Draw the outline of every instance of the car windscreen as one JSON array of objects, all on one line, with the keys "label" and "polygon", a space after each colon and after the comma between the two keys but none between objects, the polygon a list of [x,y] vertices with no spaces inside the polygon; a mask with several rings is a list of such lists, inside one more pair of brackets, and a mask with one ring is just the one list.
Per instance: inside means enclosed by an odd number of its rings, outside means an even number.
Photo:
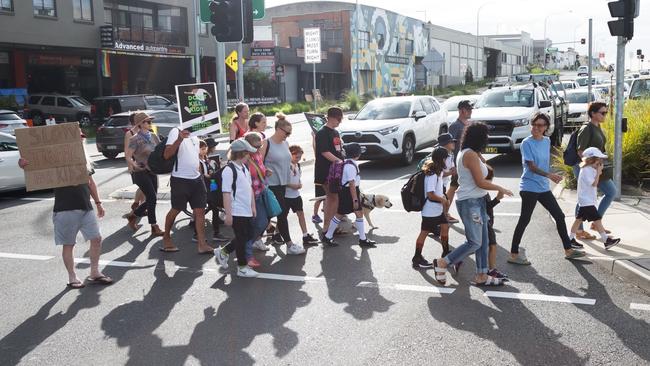
[{"label": "car windscreen", "polygon": [[630,93],[630,98],[650,97],[650,79],[638,79],[633,82],[632,87]]},{"label": "car windscreen", "polygon": [[[588,94],[589,93],[586,92],[582,93],[571,93],[567,94],[567,98],[570,103],[589,103],[588,100]],[[592,102],[596,100],[593,94],[592,93],[591,100]]]},{"label": "car windscreen", "polygon": [[385,120],[403,118],[409,117],[411,103],[410,99],[406,101],[402,100],[392,100],[378,99],[372,101],[365,105],[357,115],[355,120]]},{"label": "car windscreen", "polygon": [[105,126],[116,127],[124,127],[129,125],[129,121],[127,116],[117,116],[115,117],[111,117],[105,124]]},{"label": "car windscreen", "polygon": [[79,106],[86,106],[91,104],[88,101],[81,97],[70,97],[69,99],[74,103]]},{"label": "car windscreen", "polygon": [[518,89],[514,90],[506,90],[492,91],[485,94],[476,105],[478,108],[513,107],[532,107],[534,102],[534,90],[530,89]]},{"label": "car windscreen", "polygon": [[12,121],[16,120],[20,121],[21,119],[19,116],[14,113],[0,113],[0,121]]}]

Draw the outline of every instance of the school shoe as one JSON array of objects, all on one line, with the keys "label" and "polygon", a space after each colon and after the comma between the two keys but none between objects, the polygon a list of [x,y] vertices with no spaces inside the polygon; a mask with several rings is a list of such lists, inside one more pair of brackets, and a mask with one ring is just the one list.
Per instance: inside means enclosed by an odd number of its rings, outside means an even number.
[{"label": "school shoe", "polygon": [[506,280],[508,279],[508,275],[496,269],[492,269],[487,273],[488,275],[489,276],[500,279]]},{"label": "school shoe", "polygon": [[608,237],[604,244],[606,250],[610,249],[611,247],[615,246],[620,243],[620,238],[614,238]]},{"label": "school shoe", "polygon": [[290,243],[288,243],[286,254],[289,255],[300,255],[305,253],[306,251],[304,248],[296,244]]},{"label": "school shoe", "polygon": [[337,247],[338,245],[337,241],[336,243],[333,239],[327,238],[324,234],[321,241],[324,247]]},{"label": "school shoe", "polygon": [[362,247],[372,248],[376,247],[377,242],[367,238],[363,240],[359,239],[359,245]]},{"label": "school shoe", "polygon": [[423,256],[414,256],[412,259],[412,267],[415,269],[432,268],[433,264],[432,263],[427,261]]},{"label": "school shoe", "polygon": [[324,221],[320,218],[321,217],[317,215],[313,215],[312,218],[312,222],[316,224],[321,223]]},{"label": "school shoe", "polygon": [[571,248],[576,249],[583,249],[584,247],[584,245],[576,241],[575,237],[574,239],[571,239]]},{"label": "school shoe", "polygon": [[257,240],[253,242],[253,248],[262,251],[268,251],[270,248],[260,239]]},{"label": "school shoe", "polygon": [[254,270],[250,267],[250,266],[247,265],[243,266],[239,266],[238,268],[237,275],[240,277],[249,278],[253,278],[258,277],[259,273]]},{"label": "school shoe", "polygon": [[224,250],[220,248],[216,248],[215,250],[214,248],[214,253],[215,259],[217,263],[221,268],[221,270],[227,270],[228,268],[228,262],[229,256]]},{"label": "school shoe", "polygon": [[303,246],[307,246],[314,245],[318,244],[319,241],[310,234],[306,234],[308,235],[303,236]]}]

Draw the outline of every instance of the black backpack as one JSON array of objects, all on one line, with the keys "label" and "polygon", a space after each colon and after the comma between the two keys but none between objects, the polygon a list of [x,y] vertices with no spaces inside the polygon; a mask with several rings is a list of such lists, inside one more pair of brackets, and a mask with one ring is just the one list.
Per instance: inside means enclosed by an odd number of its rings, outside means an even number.
[{"label": "black backpack", "polygon": [[156,174],[167,174],[172,172],[172,170],[177,170],[177,155],[178,151],[169,159],[164,159],[164,152],[166,145],[167,137],[160,140],[161,141],[154,149],[149,156],[147,163],[150,171]]},{"label": "black backpack", "polygon": [[425,175],[424,171],[420,170],[412,175],[404,185],[401,190],[401,197],[404,209],[408,212],[417,212],[421,211],[426,201],[425,199],[424,186]]},{"label": "black backpack", "polygon": [[232,192],[233,201],[235,196],[236,190],[237,170],[232,162],[228,162],[228,163],[219,169],[211,175],[211,179],[214,179],[217,187],[215,191],[211,191],[209,192],[212,196],[217,207],[223,208],[224,206],[223,198],[222,181],[222,175],[223,171],[226,167],[230,167],[233,173]]},{"label": "black backpack", "polygon": [[571,134],[566,148],[564,152],[563,151],[563,156],[564,164],[568,166],[573,166],[579,163],[582,160],[578,154],[577,144],[578,146],[577,139],[579,134],[581,130],[586,129],[591,127],[585,125],[590,122],[586,122],[586,123],[583,127],[578,129]]}]

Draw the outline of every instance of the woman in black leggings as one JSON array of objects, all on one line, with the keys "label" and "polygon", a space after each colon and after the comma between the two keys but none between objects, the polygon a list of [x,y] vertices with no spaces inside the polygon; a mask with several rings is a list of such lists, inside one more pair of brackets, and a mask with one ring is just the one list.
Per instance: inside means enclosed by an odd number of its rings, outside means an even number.
[{"label": "woman in black leggings", "polygon": [[514,264],[527,265],[532,264],[524,257],[519,255],[519,245],[524,232],[529,223],[537,201],[545,208],[554,219],[558,233],[562,241],[566,259],[574,259],[584,256],[583,252],[572,249],[572,243],[569,237],[565,221],[565,217],[550,189],[549,179],[557,184],[562,180],[561,176],[550,171],[550,139],[544,135],[550,125],[550,118],[545,113],[538,113],[532,118],[531,129],[531,136],[524,139],[521,145],[523,172],[520,183],[520,195],[522,200],[520,217],[516,227],[512,241],[510,257],[507,262]]}]

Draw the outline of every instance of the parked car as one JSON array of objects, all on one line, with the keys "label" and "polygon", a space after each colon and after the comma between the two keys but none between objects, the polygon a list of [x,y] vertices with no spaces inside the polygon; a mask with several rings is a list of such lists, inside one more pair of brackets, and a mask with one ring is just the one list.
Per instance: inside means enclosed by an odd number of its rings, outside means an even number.
[{"label": "parked car", "polygon": [[465,100],[469,100],[473,106],[481,95],[463,95],[461,96],[453,96],[447,99],[441,106],[447,111],[447,122],[449,126],[452,123],[457,120],[458,116],[458,102]]},{"label": "parked car", "polygon": [[588,66],[579,66],[577,70],[577,75],[580,76],[587,76],[588,74]]},{"label": "parked car", "polygon": [[366,149],[360,158],[366,160],[375,160],[395,157],[399,157],[404,164],[408,165],[412,163],[416,151],[433,146],[440,133],[448,132],[447,112],[433,96],[401,96],[374,99],[365,105],[356,116],[349,117],[339,127],[339,132],[344,143],[357,142]]},{"label": "parked car", "polygon": [[4,110],[0,109],[0,132],[9,133],[7,134],[15,135],[15,129],[18,128],[28,127],[27,122],[18,116],[16,112],[9,110]]},{"label": "parked car", "polygon": [[589,120],[587,113],[588,107],[590,103],[595,101],[604,102],[606,101],[598,88],[594,87],[592,90],[591,98],[588,98],[588,89],[584,88],[573,90],[567,92],[567,98],[570,103],[569,108],[569,117],[567,122],[564,127],[566,129],[573,129],[578,128],[585,122]]},{"label": "parked car", "polygon": [[629,95],[629,99],[643,99],[650,98],[650,76],[642,76],[639,78],[634,80],[631,85]]},{"label": "parked car", "polygon": [[29,96],[25,115],[32,119],[34,126],[45,125],[45,119],[52,117],[58,122],[79,122],[81,126],[86,126],[90,125],[91,107],[89,102],[80,96],[72,95],[54,94],[33,94]]},{"label": "parked car", "polygon": [[[566,90],[562,83],[553,83],[547,87],[547,92],[552,98],[554,110],[554,114],[556,121],[556,126],[564,126],[567,121],[569,113],[569,102],[567,99]],[[563,131],[560,131],[560,136],[562,135]]]},{"label": "parked car", "polygon": [[94,122],[101,124],[114,114],[140,110],[163,110],[178,111],[177,105],[164,97],[156,95],[120,95],[118,96],[109,96],[99,97],[94,99],[91,108],[91,117]]},{"label": "parked car", "polygon": [[[579,77],[575,79],[575,80],[581,88],[582,87],[588,86],[589,82],[588,77]],[[592,85],[598,84],[596,78],[592,77],[591,82]]]},{"label": "parked car", "polygon": [[[96,138],[96,142],[97,150],[107,158],[111,159],[115,159],[120,153],[124,152],[124,140],[125,132],[129,130],[129,123],[128,119],[130,112],[121,112],[113,115],[101,126],[97,129]],[[148,114],[154,118],[154,129],[159,136],[167,136],[171,129],[180,125],[179,117],[177,112],[165,110],[143,110]]]},{"label": "parked car", "polygon": [[472,120],[487,123],[489,131],[489,143],[485,153],[507,153],[519,150],[521,144],[524,138],[530,136],[530,125],[532,116],[538,112],[542,112],[550,115],[551,125],[547,132],[551,137],[551,141],[554,146],[560,146],[562,138],[562,126],[557,123],[563,119],[556,119],[552,98],[548,93],[548,89],[539,86],[535,83],[525,85],[499,88],[485,91],[477,103],[472,115]]},{"label": "parked car", "polygon": [[574,80],[561,80],[558,82],[563,84],[564,89],[576,89],[580,88],[580,85]]},{"label": "parked car", "polygon": [[25,187],[25,179],[23,171],[18,165],[18,161],[20,157],[15,137],[8,133],[0,132],[0,173],[0,192],[16,190],[21,189]]}]

